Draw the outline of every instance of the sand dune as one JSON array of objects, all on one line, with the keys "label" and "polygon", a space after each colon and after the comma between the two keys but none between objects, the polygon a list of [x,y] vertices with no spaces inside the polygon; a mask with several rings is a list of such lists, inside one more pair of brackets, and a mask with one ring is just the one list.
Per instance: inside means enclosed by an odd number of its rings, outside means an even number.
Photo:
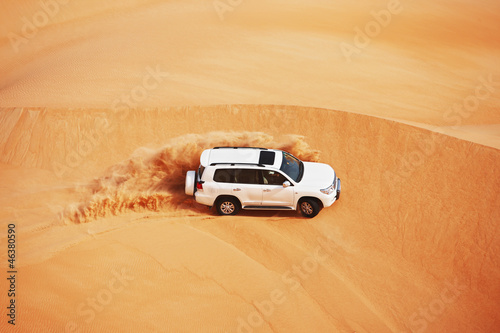
[{"label": "sand dune", "polygon": [[[498,289],[500,244],[496,230],[499,219],[499,155],[497,150],[417,128],[367,116],[308,107],[256,106],[191,107],[129,112],[125,121],[116,112],[84,110],[74,113],[49,109],[12,112],[2,122],[10,134],[1,147],[14,144],[20,152],[39,146],[38,160],[2,153],[2,162],[10,165],[2,175],[4,187],[2,219],[18,221],[22,244],[19,248],[23,286],[19,296],[23,311],[21,332],[41,327],[49,331],[80,329],[106,331],[120,326],[135,331],[245,331],[248,324],[253,331],[417,332],[425,327],[431,332],[490,331],[497,327]],[[165,192],[177,196],[176,187],[182,183],[182,172],[196,164],[201,149],[221,143],[278,146],[299,153],[316,150],[320,153],[302,157],[331,163],[345,184],[342,200],[310,221],[294,213],[246,213],[230,218],[218,217],[204,207],[194,205],[184,195],[174,204],[132,208],[107,213],[80,224],[64,217],[65,208],[88,202],[89,189],[97,196],[134,189],[144,194]],[[79,165],[68,165],[66,157],[87,141],[97,116],[110,127]],[[128,279],[120,293],[107,293],[108,283],[123,270]],[[27,128],[39,134],[21,142],[17,133],[25,133]],[[293,120],[300,114],[308,114],[307,126]],[[69,145],[52,144],[56,132]],[[280,304],[271,302],[273,293],[282,293]],[[181,135],[192,126],[197,128],[196,135]],[[68,167],[62,176],[53,165]],[[96,310],[87,303],[101,298]],[[225,130],[230,123],[232,132],[212,132]],[[428,311],[429,320],[419,311]]]},{"label": "sand dune", "polygon": [[[120,103],[134,108],[197,105],[238,104],[267,104],[313,106],[399,119],[438,126],[456,125],[455,116],[460,118],[460,125],[500,124],[499,75],[497,65],[500,54],[500,4],[496,1],[483,1],[481,6],[471,1],[398,1],[360,1],[353,3],[341,1],[243,1],[218,15],[213,1],[158,1],[132,0],[125,2],[69,2],[58,7],[59,11],[38,28],[29,29],[30,24],[46,12],[37,0],[24,1],[22,6],[11,0],[2,3],[4,13],[12,16],[3,20],[0,49],[0,105],[6,107],[30,106],[111,108]],[[467,97],[475,95],[477,87],[483,97],[468,110],[454,111],[454,105],[463,105]],[[156,80],[147,81],[149,88],[132,96],[133,89],[141,86],[151,71],[156,73]],[[366,37],[361,36],[370,26],[373,32]]]},{"label": "sand dune", "polygon": [[[131,0],[123,1],[5,0],[0,5],[0,193],[1,244],[7,244],[8,225],[16,225],[16,326],[7,323],[9,298],[2,296],[0,330],[24,332],[396,332],[496,332],[500,330],[500,237],[497,231],[500,220],[500,106],[498,62],[500,55],[500,4],[497,0],[387,1],[267,1]],[[196,168],[201,150],[216,145],[255,145],[285,149],[302,158],[332,164],[343,183],[342,199],[310,221],[293,212],[245,212],[230,218],[222,218],[182,193],[184,171]],[[0,281],[0,292],[5,295],[13,283],[4,277]],[[7,247],[0,251],[3,272],[7,274]]]}]

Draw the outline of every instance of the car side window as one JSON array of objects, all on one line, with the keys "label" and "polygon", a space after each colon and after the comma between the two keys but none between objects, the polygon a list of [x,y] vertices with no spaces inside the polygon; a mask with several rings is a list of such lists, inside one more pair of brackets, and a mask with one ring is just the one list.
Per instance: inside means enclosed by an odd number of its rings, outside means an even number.
[{"label": "car side window", "polygon": [[228,183],[234,183],[235,175],[235,169],[217,169],[215,172],[214,176],[214,180],[215,182]]},{"label": "car side window", "polygon": [[259,181],[259,177],[258,170],[254,169],[216,169],[214,176],[214,182],[227,183],[254,184],[263,183]]},{"label": "car side window", "polygon": [[235,183],[248,184],[259,184],[258,177],[257,172],[258,174],[258,170],[254,169],[235,169]]},{"label": "car side window", "polygon": [[267,185],[283,185],[283,183],[288,180],[280,173],[276,171],[270,170],[262,170],[262,173],[263,183]]}]

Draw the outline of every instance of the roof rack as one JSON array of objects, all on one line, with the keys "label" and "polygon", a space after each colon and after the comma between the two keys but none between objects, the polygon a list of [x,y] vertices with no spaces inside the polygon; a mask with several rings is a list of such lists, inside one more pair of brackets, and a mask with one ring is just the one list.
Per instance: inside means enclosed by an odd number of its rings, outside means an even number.
[{"label": "roof rack", "polygon": [[243,147],[227,146],[220,146],[212,148],[215,149],[220,149],[224,148],[235,149],[253,149],[268,150],[267,148],[257,147]]},{"label": "roof rack", "polygon": [[243,163],[225,162],[217,162],[215,163],[211,163],[210,166],[221,165],[221,164],[225,164],[233,166],[238,165],[250,165],[255,166],[264,167],[264,165],[259,163]]}]

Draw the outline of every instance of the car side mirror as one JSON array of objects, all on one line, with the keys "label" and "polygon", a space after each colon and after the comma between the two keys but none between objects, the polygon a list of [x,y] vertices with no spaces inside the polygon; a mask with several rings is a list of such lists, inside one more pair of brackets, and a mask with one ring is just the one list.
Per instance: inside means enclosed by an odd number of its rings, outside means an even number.
[{"label": "car side mirror", "polygon": [[286,188],[291,186],[291,183],[289,181],[285,181],[283,184],[283,188]]}]

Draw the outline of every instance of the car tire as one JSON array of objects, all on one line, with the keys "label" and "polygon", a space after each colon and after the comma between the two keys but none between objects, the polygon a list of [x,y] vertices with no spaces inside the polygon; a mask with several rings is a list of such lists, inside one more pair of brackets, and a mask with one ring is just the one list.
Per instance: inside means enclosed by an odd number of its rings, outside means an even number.
[{"label": "car tire", "polygon": [[319,212],[320,212],[321,208],[317,201],[313,199],[304,199],[299,202],[299,209],[301,213],[304,217],[311,218],[315,217]]},{"label": "car tire", "polygon": [[216,205],[217,211],[219,215],[235,215],[239,212],[240,208],[240,204],[238,200],[236,198],[232,197],[222,197],[217,200]]}]

